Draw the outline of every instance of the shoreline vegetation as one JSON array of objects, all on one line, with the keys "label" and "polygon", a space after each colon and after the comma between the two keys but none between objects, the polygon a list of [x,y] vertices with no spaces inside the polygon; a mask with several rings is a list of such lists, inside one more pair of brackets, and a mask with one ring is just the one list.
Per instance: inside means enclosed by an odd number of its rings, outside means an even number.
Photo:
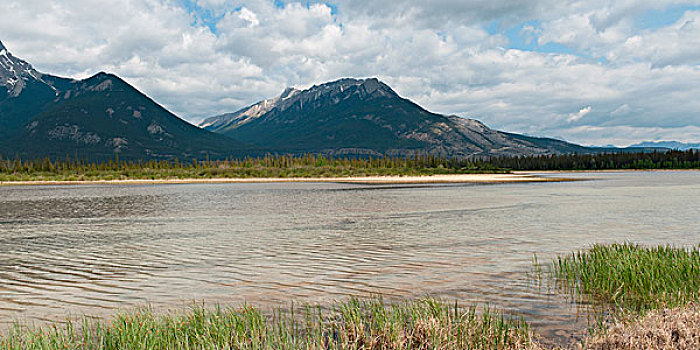
[{"label": "shoreline vegetation", "polygon": [[76,159],[57,159],[23,160],[19,157],[11,158],[0,157],[0,184],[10,185],[19,184],[144,183],[280,182],[346,182],[386,184],[403,183],[535,182],[568,180],[524,174],[523,171],[580,171],[700,169],[700,150],[643,153],[621,153],[544,155],[517,157],[451,158],[417,154],[411,157],[395,157],[391,156],[356,158],[343,158],[309,154],[297,156],[291,155],[267,155],[262,157],[218,160],[153,160],[147,161],[119,160],[118,156],[113,160],[98,162]]},{"label": "shoreline vegetation", "polygon": [[318,155],[308,154],[303,156],[281,155],[268,155],[264,157],[220,160],[201,160],[193,159],[187,162],[179,160],[122,161],[117,158],[104,162],[92,162],[80,160],[54,160],[47,158],[42,160],[0,159],[0,182],[79,182],[102,181],[133,181],[137,180],[190,182],[200,180],[207,182],[218,180],[247,180],[258,183],[262,178],[270,181],[292,181],[296,179],[322,179],[345,178],[387,177],[481,174],[509,174],[508,170],[479,165],[465,160],[432,156],[397,157],[361,158],[331,158]]},{"label": "shoreline vegetation", "polygon": [[311,306],[298,310],[293,307],[267,314],[249,306],[207,309],[197,305],[188,312],[158,315],[147,309],[119,315],[107,322],[85,319],[82,324],[69,323],[65,326],[32,329],[16,325],[5,338],[0,336],[0,349],[234,349],[238,350],[249,349],[289,350],[298,349],[407,349],[533,349],[534,343],[529,326],[519,318],[492,311],[487,308],[464,307],[436,299],[424,299],[389,304],[378,297],[367,299],[352,299],[331,305],[329,309]]},{"label": "shoreline vegetation", "polygon": [[671,246],[660,246],[650,247],[629,243],[604,245],[597,244],[586,250],[575,252],[567,256],[559,256],[546,266],[540,265],[535,256],[534,271],[537,279],[553,282],[555,289],[563,293],[568,293],[576,304],[589,304],[595,324],[589,327],[590,336],[583,342],[583,349],[622,349],[637,350],[676,349],[680,350],[700,349],[700,253],[700,246],[689,248],[679,248]]},{"label": "shoreline vegetation", "polygon": [[614,310],[629,312],[633,314],[642,314],[650,310],[668,307],[674,308],[700,300],[700,246],[690,249],[677,248],[669,246],[647,247],[628,243],[622,244],[602,245],[598,244],[585,251],[580,251],[567,256],[560,256],[548,268],[547,274],[549,279],[554,281],[559,289],[567,291],[579,302],[592,297],[592,301],[614,306]]},{"label": "shoreline vegetation", "polygon": [[[390,303],[379,297],[362,299],[354,298],[325,307],[315,306],[265,313],[249,306],[210,309],[197,305],[185,313],[157,314],[148,309],[141,309],[106,320],[85,318],[84,322],[35,328],[17,325],[4,334],[0,334],[0,349],[259,349],[495,349],[549,349],[539,343],[536,334],[523,318],[487,308],[465,307],[455,302],[428,298]],[[548,265],[532,264],[539,277],[553,282],[562,293],[569,293],[580,301],[587,298],[606,306],[610,320],[591,330],[591,335],[571,348],[589,350],[700,349],[700,308],[698,304],[700,276],[700,253],[697,248],[647,247],[630,244],[594,245],[591,249],[559,257]]]}]

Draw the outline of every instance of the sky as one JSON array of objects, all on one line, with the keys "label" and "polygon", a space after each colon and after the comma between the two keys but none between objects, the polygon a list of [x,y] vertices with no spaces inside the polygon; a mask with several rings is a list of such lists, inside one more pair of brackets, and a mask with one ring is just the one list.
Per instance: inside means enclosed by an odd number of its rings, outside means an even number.
[{"label": "sky", "polygon": [[667,0],[582,0],[398,0],[274,1],[205,0],[1,0],[0,5],[0,39],[13,54],[33,64],[41,72],[82,79],[101,71],[115,73],[184,119],[196,123],[209,116],[231,111],[280,94],[287,87],[305,88],[344,77],[376,77],[430,111],[478,119],[495,129],[532,135],[555,137],[586,145],[628,145],[641,141],[669,140],[700,142],[700,0],[683,1]]}]

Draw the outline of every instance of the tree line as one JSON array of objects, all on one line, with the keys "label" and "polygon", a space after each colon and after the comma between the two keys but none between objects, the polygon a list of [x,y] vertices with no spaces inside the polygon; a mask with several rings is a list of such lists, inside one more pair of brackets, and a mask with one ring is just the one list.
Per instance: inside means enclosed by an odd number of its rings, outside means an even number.
[{"label": "tree line", "polygon": [[645,152],[630,152],[608,153],[547,155],[510,157],[490,157],[483,161],[493,167],[515,170],[614,170],[637,169],[700,169],[700,150],[685,150],[687,151],[676,150]]},{"label": "tree line", "polygon": [[25,172],[84,171],[115,171],[127,169],[184,169],[189,170],[219,168],[223,169],[232,168],[311,168],[316,167],[369,169],[392,168],[402,169],[435,168],[458,169],[464,168],[477,169],[472,162],[462,159],[417,154],[411,157],[382,156],[357,158],[353,157],[330,157],[315,154],[293,155],[275,155],[270,154],[260,157],[247,157],[236,159],[213,160],[209,159],[201,160],[197,159],[185,160],[176,159],[166,160],[135,160],[121,161],[118,157],[102,162],[97,162],[80,159],[52,159],[48,157],[41,159],[24,160],[18,157],[12,158],[3,158],[0,154],[0,172]]},{"label": "tree line", "polygon": [[42,159],[24,160],[18,157],[10,158],[0,157],[0,173],[9,174],[13,173],[60,172],[117,171],[146,169],[157,170],[244,169],[344,168],[351,169],[446,169],[472,171],[537,170],[604,170],[627,169],[700,169],[700,150],[670,150],[645,153],[607,153],[488,157],[454,158],[416,153],[412,156],[400,157],[395,156],[365,157],[329,157],[315,154],[293,155],[267,155],[259,157],[247,157],[235,159],[214,160],[208,159],[200,160],[196,159],[186,160],[175,159],[167,160],[121,160],[117,157],[108,161],[98,162],[79,159],[52,159],[48,157]]}]

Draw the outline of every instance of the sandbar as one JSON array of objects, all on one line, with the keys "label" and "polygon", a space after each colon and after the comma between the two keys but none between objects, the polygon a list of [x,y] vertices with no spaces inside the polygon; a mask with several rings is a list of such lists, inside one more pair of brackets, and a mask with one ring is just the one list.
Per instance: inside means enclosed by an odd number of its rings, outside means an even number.
[{"label": "sandbar", "polygon": [[35,181],[0,181],[0,186],[49,185],[121,184],[127,185],[152,184],[209,184],[238,183],[290,183],[294,182],[315,183],[345,183],[368,184],[446,184],[469,183],[506,183],[578,181],[582,179],[541,176],[524,173],[512,173],[508,174],[459,174],[415,176],[368,176],[346,177],[301,177],[279,178],[203,178],[181,179],[176,178],[168,179],[134,179],[100,180],[52,181],[39,180]]}]

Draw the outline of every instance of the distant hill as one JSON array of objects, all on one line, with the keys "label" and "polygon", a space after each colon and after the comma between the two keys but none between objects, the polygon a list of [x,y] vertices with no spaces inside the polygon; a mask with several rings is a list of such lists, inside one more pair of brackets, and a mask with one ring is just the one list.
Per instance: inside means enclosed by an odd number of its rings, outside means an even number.
[{"label": "distant hill", "polygon": [[338,155],[410,155],[419,152],[450,156],[555,154],[594,151],[588,148],[554,139],[532,137],[492,130],[477,120],[431,113],[407,99],[401,97],[387,85],[376,79],[342,79],[303,90],[287,89],[281,96],[263,101],[235,112],[221,115],[206,119],[199,125],[207,130],[219,133],[247,143],[281,152],[315,152]]},{"label": "distant hill", "polygon": [[675,141],[644,141],[629,147],[657,147],[677,150],[700,149],[700,143],[686,143]]},{"label": "distant hill", "polygon": [[48,155],[56,157],[78,157],[90,159],[111,159],[117,155],[123,159],[154,159],[224,157],[232,154],[244,152],[247,146],[231,139],[198,128],[177,117],[115,75],[101,73],[84,80],[73,80],[44,74],[37,71],[28,63],[15,57],[0,43],[0,141],[0,154],[8,158],[17,155],[27,158],[44,157]]}]

